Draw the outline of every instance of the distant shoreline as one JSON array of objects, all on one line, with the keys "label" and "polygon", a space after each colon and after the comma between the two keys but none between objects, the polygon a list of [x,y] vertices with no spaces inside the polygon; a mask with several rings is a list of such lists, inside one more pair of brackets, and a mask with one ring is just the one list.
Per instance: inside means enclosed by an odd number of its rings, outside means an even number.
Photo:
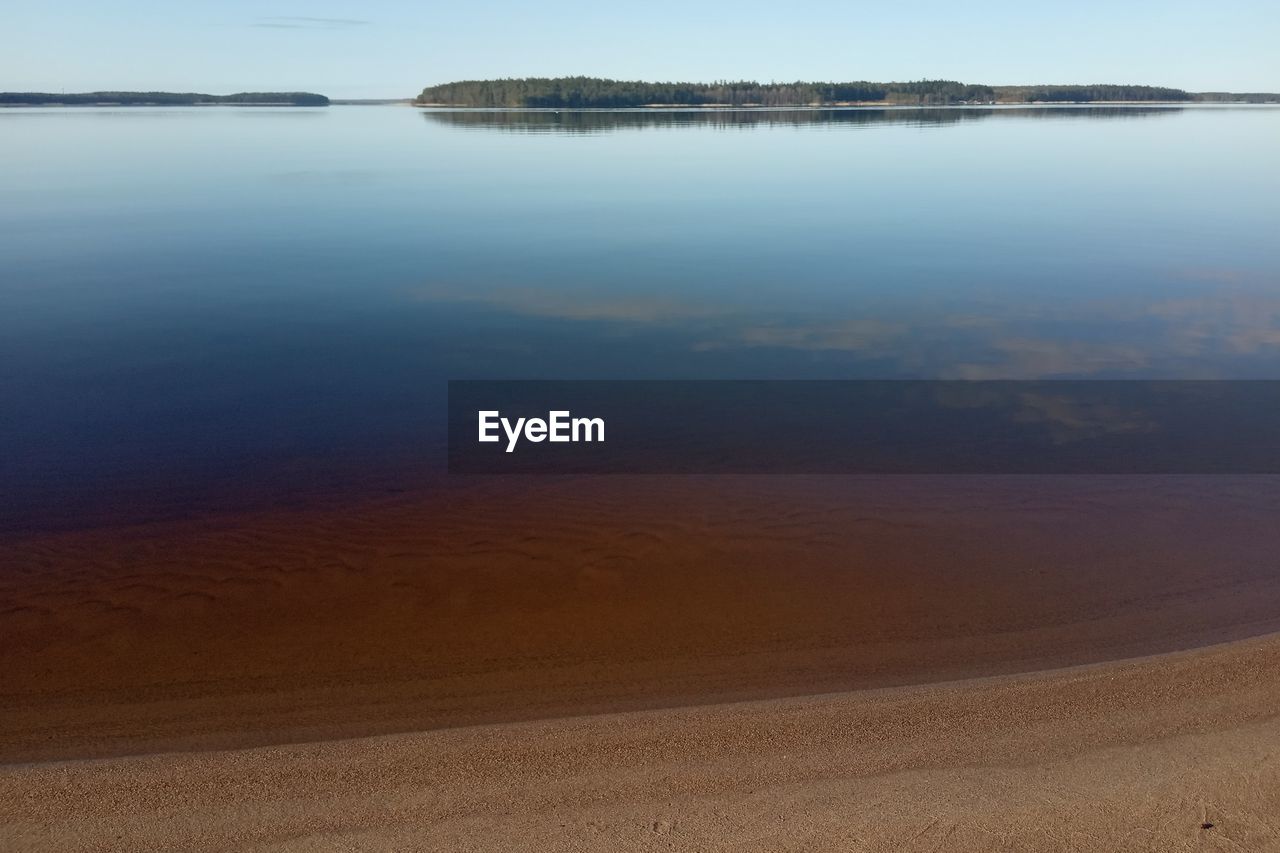
[{"label": "distant shoreline", "polygon": [[693,108],[742,107],[774,108],[852,106],[913,107],[1139,103],[1280,103],[1280,94],[1267,92],[1194,92],[1172,87],[1112,83],[1007,85],[996,86],[943,79],[881,82],[865,81],[815,81],[769,82],[720,80],[712,83],[621,80],[582,76],[461,80],[425,87],[415,99],[415,104],[485,108],[617,109],[662,106]]},{"label": "distant shoreline", "polygon": [[330,101],[326,96],[309,92],[239,92],[226,95],[214,95],[190,92],[180,93],[155,91],[141,92],[117,91],[96,91],[80,93],[0,92],[0,106],[120,107],[125,106],[229,106],[314,107],[329,106]]}]

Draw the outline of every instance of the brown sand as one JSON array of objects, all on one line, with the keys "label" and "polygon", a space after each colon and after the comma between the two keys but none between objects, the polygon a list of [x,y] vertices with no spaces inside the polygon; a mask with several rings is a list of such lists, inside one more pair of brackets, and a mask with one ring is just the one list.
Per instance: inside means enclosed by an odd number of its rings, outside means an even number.
[{"label": "brown sand", "polygon": [[[1039,670],[1184,649],[1280,629],[1280,484],[1269,478],[888,478],[766,478],[639,479],[486,481],[338,513],[304,511],[33,535],[0,542],[0,762],[77,761],[5,768],[0,789],[0,846],[145,849],[183,839],[194,849],[280,844],[363,848],[710,847],[888,846],[915,834],[920,847],[1091,847],[1088,835],[1159,849],[1270,839],[1263,815],[1274,803],[1280,681],[1274,640],[1137,663],[950,686],[721,706],[714,703],[852,691]],[[1215,829],[1187,831],[1187,815],[1203,807],[1223,813]],[[386,739],[332,740],[394,732],[420,732]],[[89,761],[168,750],[186,754]]]},{"label": "brown sand", "polygon": [[814,697],[443,730],[425,733],[244,750],[185,753],[0,768],[0,796],[8,815],[0,840],[5,850],[764,850],[1280,850],[1280,722],[1275,695],[1280,678],[1280,637],[1181,654],[1037,675]]}]

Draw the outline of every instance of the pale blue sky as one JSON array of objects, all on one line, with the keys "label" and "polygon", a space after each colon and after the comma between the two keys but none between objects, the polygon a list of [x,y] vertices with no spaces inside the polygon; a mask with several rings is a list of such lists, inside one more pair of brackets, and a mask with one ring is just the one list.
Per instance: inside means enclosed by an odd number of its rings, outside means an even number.
[{"label": "pale blue sky", "polygon": [[714,0],[468,0],[461,2],[294,0],[204,2],[200,0],[4,0],[0,41],[0,90],[84,91],[89,89],[230,91],[306,89],[340,97],[397,97],[414,95],[425,85],[467,78],[577,74],[658,80],[756,79],[893,80],[943,77],[990,84],[1053,82],[1149,83],[1197,90],[1280,91],[1280,3],[1275,0],[1164,0],[1051,2],[1000,0],[889,2]]}]

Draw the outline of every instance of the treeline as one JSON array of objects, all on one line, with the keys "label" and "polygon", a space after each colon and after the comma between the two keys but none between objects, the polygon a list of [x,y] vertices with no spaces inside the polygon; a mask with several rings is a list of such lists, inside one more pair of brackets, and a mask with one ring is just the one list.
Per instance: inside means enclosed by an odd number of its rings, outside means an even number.
[{"label": "treeline", "polygon": [[999,101],[1010,103],[1052,103],[1059,102],[1082,103],[1102,101],[1151,102],[1149,101],[1176,102],[1193,100],[1192,94],[1180,89],[1147,86],[1100,84],[1096,85],[1006,86],[996,88]]},{"label": "treeline", "polygon": [[49,105],[78,106],[107,105],[147,106],[239,105],[329,106],[329,99],[322,95],[303,92],[246,92],[220,96],[198,93],[144,92],[102,92],[63,94],[28,92],[0,92],[0,105],[26,105],[30,106]]},{"label": "treeline", "polygon": [[833,83],[796,82],[763,84],[751,81],[723,81],[715,83],[653,83],[641,81],[620,81],[586,77],[534,78],[462,81],[425,88],[416,100],[420,104],[502,108],[615,108],[654,105],[689,106],[731,105],[736,106],[802,106],[818,104],[865,102],[907,103],[925,105],[992,101],[995,93],[991,87],[966,85],[955,81],[920,81],[905,83],[877,83],[864,81]]},{"label": "treeline", "polygon": [[1195,100],[1208,103],[1239,103],[1262,104],[1275,104],[1280,103],[1280,93],[1241,93],[1219,92],[1201,92],[1194,95]]},{"label": "treeline", "polygon": [[514,78],[454,82],[425,88],[415,101],[419,104],[491,108],[620,108],[656,105],[683,106],[805,106],[850,103],[877,103],[926,106],[961,104],[1124,101],[1190,101],[1194,97],[1183,90],[1159,87],[1120,85],[993,87],[943,80],[879,83],[869,81],[768,83],[749,81],[706,83],[623,81],[586,77]]}]

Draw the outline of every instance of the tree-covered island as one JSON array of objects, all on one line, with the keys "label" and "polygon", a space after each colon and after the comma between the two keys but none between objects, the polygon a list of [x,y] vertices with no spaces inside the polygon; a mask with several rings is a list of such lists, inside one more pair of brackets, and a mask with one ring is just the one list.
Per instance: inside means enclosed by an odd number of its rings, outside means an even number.
[{"label": "tree-covered island", "polygon": [[1180,89],[1153,86],[1101,84],[1079,85],[992,86],[941,80],[880,83],[867,81],[767,83],[749,81],[708,83],[623,81],[588,77],[516,78],[451,82],[425,88],[414,102],[422,106],[452,106],[490,108],[618,108],[656,106],[748,106],[771,107],[861,104],[931,106],[969,104],[1036,103],[1161,102],[1181,103],[1203,100],[1228,100],[1222,92],[1206,98]]}]

